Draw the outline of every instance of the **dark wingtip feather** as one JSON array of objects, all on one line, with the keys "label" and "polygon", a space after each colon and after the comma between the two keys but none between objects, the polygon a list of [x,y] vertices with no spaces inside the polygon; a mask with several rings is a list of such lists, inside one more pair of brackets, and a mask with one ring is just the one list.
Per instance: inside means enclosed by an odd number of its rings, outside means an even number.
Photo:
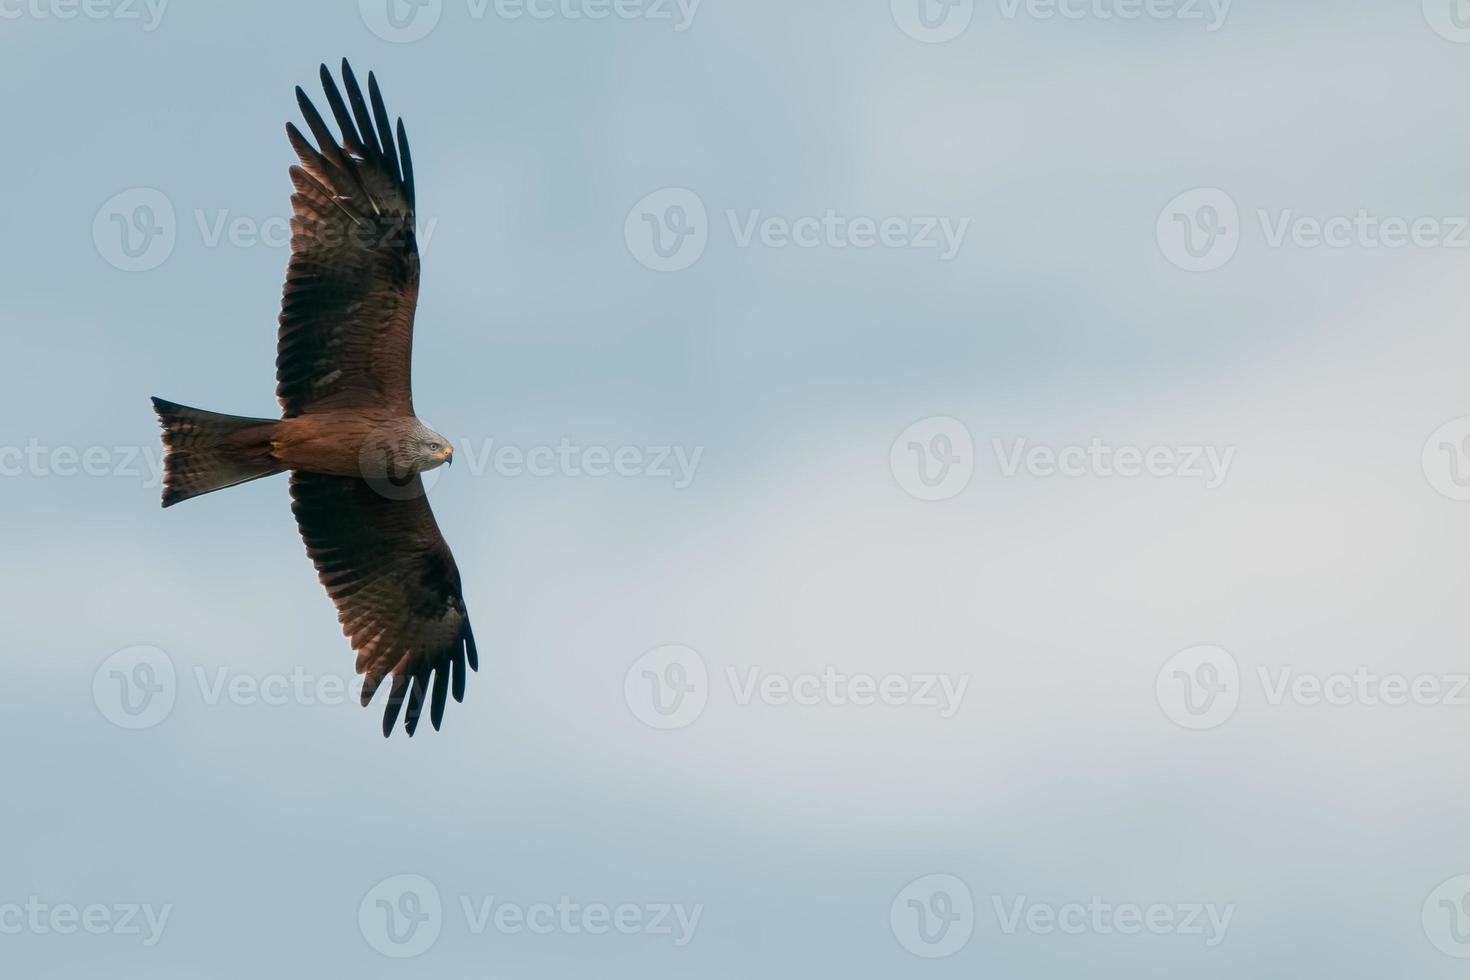
[{"label": "dark wingtip feather", "polygon": [[401,116],[397,122],[397,134],[404,187],[410,208],[416,208],[416,195],[412,159],[406,134],[406,130]]},{"label": "dark wingtip feather", "polygon": [[296,90],[299,108],[315,138],[320,152],[324,155],[330,154],[335,145],[335,140],[332,135],[319,111],[308,95],[298,86]]},{"label": "dark wingtip feather", "polygon": [[383,733],[386,738],[390,735],[396,723],[404,702],[404,695],[410,681],[406,674],[395,674],[388,702],[385,706],[383,721]]},{"label": "dark wingtip feather", "polygon": [[382,677],[370,674],[365,677],[363,688],[360,697],[360,704],[363,708],[368,706],[382,683]]},{"label": "dark wingtip feather", "polygon": [[373,115],[377,128],[379,142],[383,151],[384,159],[392,177],[401,184],[402,180],[398,156],[394,146],[393,130],[375,73],[369,71],[368,80],[369,94]]},{"label": "dark wingtip feather", "polygon": [[293,122],[287,122],[286,129],[288,140],[297,152],[299,157],[306,153],[313,159],[320,156],[310,142]]},{"label": "dark wingtip feather", "polygon": [[456,702],[462,703],[464,697],[466,676],[465,665],[465,654],[462,645],[458,645],[451,660],[452,674],[452,694]]},{"label": "dark wingtip feather", "polygon": [[363,147],[351,115],[333,78],[328,72],[322,75],[321,83],[331,111],[342,134],[343,144],[349,151],[367,159],[368,153]]},{"label": "dark wingtip feather", "polygon": [[431,710],[431,724],[436,731],[440,730],[446,706],[450,672],[447,666],[439,668],[435,673]]},{"label": "dark wingtip feather", "polygon": [[343,80],[347,93],[348,101],[357,124],[358,134],[369,158],[375,161],[382,160],[382,150],[377,144],[376,131],[359,83],[349,64],[343,59]]},{"label": "dark wingtip feather", "polygon": [[422,713],[427,691],[428,676],[427,671],[422,671],[413,677],[413,682],[409,690],[407,713],[405,717],[405,729],[409,737],[413,736],[416,732]]}]

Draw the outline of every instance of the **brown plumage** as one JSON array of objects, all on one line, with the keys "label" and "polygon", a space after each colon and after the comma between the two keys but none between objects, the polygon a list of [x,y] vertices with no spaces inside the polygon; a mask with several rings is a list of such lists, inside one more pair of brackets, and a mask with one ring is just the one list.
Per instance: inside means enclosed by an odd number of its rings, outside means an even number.
[{"label": "brown plumage", "polygon": [[211,413],[154,398],[166,449],[163,506],[289,469],[293,512],[310,555],[357,655],[357,671],[364,676],[363,705],[391,678],[383,734],[390,734],[401,712],[411,737],[427,702],[432,727],[439,729],[448,696],[463,700],[466,669],[479,667],[457,567],[425,497],[421,473],[453,459],[451,446],[414,416],[410,382],[413,323],[419,284],[412,161],[402,120],[392,127],[376,80],[370,73],[366,98],[345,59],[341,66],[346,99],[324,65],[320,79],[341,136],[340,143],[301,88],[295,94],[315,145],[290,123],[286,133],[301,163],[292,167],[293,238],[278,331],[277,389],[282,419],[253,419]]}]

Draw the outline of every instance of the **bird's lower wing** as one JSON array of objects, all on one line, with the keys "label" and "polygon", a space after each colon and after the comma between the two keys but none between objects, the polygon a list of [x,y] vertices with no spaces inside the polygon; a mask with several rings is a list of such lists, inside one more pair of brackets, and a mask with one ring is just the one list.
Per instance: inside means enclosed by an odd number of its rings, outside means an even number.
[{"label": "bird's lower wing", "polygon": [[434,729],[439,730],[448,694],[462,702],[467,667],[478,670],[476,648],[462,594],[459,571],[429,507],[420,479],[389,497],[364,479],[294,472],[291,479],[293,511],[309,553],[357,655],[356,670],[366,678],[361,701],[365,707],[389,675],[393,680],[383,722],[384,736],[390,734],[404,705],[404,729],[413,736],[427,700]]}]

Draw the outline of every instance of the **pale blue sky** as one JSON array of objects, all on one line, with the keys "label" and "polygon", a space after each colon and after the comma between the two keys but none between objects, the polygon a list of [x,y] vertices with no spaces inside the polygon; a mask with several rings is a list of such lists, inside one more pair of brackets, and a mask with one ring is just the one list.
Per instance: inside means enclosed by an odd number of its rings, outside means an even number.
[{"label": "pale blue sky", "polygon": [[[1465,704],[1318,704],[1275,687],[1365,671],[1452,684],[1464,672],[1470,511],[1447,468],[1470,397],[1466,296],[1470,54],[1443,5],[1235,1],[1216,30],[1184,17],[1109,19],[1127,0],[1070,2],[1081,17],[1045,19],[1045,5],[978,2],[966,29],[939,45],[906,34],[888,0],[704,0],[681,31],[679,4],[621,3],[640,17],[569,18],[598,0],[559,0],[544,20],[457,0],[424,7],[434,29],[406,44],[373,32],[382,3],[174,0],[162,9],[93,0],[99,18],[58,19],[56,0],[0,0],[0,90],[5,91],[0,238],[0,491],[6,503],[2,732],[9,750],[0,822],[0,975],[40,978],[496,977],[1447,978],[1463,973],[1445,902],[1463,898],[1466,850]],[[440,731],[383,741],[376,711],[291,692],[274,705],[250,692],[301,676],[330,685],[350,675],[352,658],[293,526],[283,477],[160,510],[150,394],[240,415],[272,414],[275,321],[287,249],[250,238],[288,214],[292,89],[344,55],[378,78],[412,138],[427,245],[415,361],[416,407],[461,450],[431,498],[462,569],[483,663]],[[699,909],[690,936],[516,930],[515,914],[565,897],[581,906]],[[1045,919],[1094,902],[1230,915],[1223,935],[1048,931]],[[1233,658],[1232,715],[1193,732],[1170,699],[1178,652],[1209,644]],[[968,222],[958,249],[773,246],[785,225],[829,215],[913,234]],[[695,195],[705,252],[681,271],[650,271],[640,201],[673,187]],[[141,731],[115,725],[108,684],[140,645],[168,658],[172,709]],[[172,249],[149,271],[123,271],[105,231],[135,214],[139,187],[159,193],[175,214]],[[1359,215],[1427,223],[1443,240],[1391,249],[1365,231],[1340,248],[1271,240],[1272,229]],[[698,652],[704,711],[667,731],[638,699],[645,668],[666,678],[670,645]],[[400,874],[427,879],[443,906],[412,960],[382,955],[378,897],[402,913]],[[637,476],[528,475],[495,454],[561,446],[636,451]],[[1031,448],[1065,457],[1098,441],[1105,449],[1166,450],[1169,476],[1050,475]],[[1224,267],[1195,273],[1167,230],[1227,201],[1236,241]],[[829,671],[908,686],[902,705],[783,702],[780,684],[815,685]],[[934,889],[973,899],[947,957],[905,926]],[[105,935],[64,935],[23,920],[32,895],[49,906],[107,906]],[[909,444],[957,452],[970,480],[935,491],[904,466]],[[117,905],[168,909],[155,944],[116,928]],[[1193,448],[1231,454],[1218,486],[1180,471]],[[926,677],[965,684],[953,713],[921,702]],[[663,448],[691,467],[684,480],[658,473]],[[511,926],[476,917],[491,897]]]}]

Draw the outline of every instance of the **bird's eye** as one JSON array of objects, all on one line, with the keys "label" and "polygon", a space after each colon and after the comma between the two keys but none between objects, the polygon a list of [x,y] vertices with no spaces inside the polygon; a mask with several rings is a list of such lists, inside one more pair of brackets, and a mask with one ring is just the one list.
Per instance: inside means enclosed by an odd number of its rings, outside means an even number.
[{"label": "bird's eye", "polygon": [[429,449],[434,452],[439,452],[442,448],[441,444],[437,442],[431,442],[429,445]]}]

